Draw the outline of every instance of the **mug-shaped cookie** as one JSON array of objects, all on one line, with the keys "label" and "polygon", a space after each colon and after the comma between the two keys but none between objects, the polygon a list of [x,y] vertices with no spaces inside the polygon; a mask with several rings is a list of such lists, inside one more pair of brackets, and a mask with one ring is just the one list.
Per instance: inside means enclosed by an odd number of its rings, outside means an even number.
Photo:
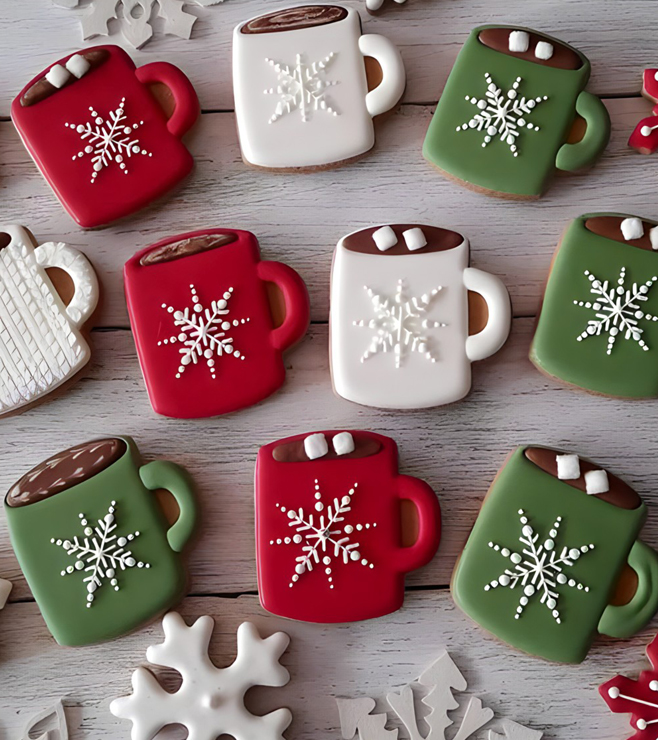
[{"label": "mug-shaped cookie", "polygon": [[[401,608],[404,597],[404,575],[429,563],[438,548],[440,539],[440,511],[437,497],[426,482],[398,473],[397,445],[390,438],[363,431],[298,435],[269,444],[259,451],[256,469],[256,535],[259,591],[262,606],[271,613],[298,620],[325,623],[349,622],[382,616]],[[404,501],[411,502],[417,511],[417,537],[414,544],[403,546],[402,506]]]},{"label": "mug-shaped cookie", "polygon": [[[382,408],[401,409],[423,408],[446,404],[463,398],[471,389],[471,362],[489,357],[501,348],[510,332],[511,308],[507,290],[497,277],[469,266],[469,243],[460,233],[439,228],[406,224],[359,230],[341,239],[335,251],[331,280],[330,342],[331,372],[335,392],[341,397],[360,404]],[[469,291],[479,294],[483,300],[469,306]],[[469,337],[469,321],[485,327]]]},{"label": "mug-shaped cookie", "polygon": [[572,222],[563,236],[553,261],[537,326],[530,351],[530,360],[543,372],[564,382],[596,393],[618,397],[658,397],[658,252],[658,229],[655,223],[624,215],[598,213],[581,216]]},{"label": "mug-shaped cookie", "polygon": [[[78,445],[56,455],[25,474],[9,491],[5,500],[5,512],[11,539],[17,558],[47,625],[57,642],[63,645],[76,646],[100,642],[126,634],[172,606],[182,597],[186,579],[181,554],[193,531],[196,514],[191,482],[184,470],[171,462],[155,461],[142,466],[135,443],[128,437],[103,439]],[[179,517],[173,525],[169,525],[154,493],[158,488],[170,491],[179,507]]]},{"label": "mug-shaped cookie", "polygon": [[[179,418],[196,418],[224,414],[255,404],[275,392],[285,381],[285,368],[281,354],[304,337],[309,321],[309,298],[304,282],[293,269],[282,263],[261,260],[257,238],[249,232],[229,229],[209,229],[168,238],[139,252],[126,263],[124,272],[127,303],[140,362],[153,409],[159,414]],[[273,283],[283,297],[283,318],[279,321],[277,301],[270,301],[268,288]]]},{"label": "mug-shaped cookie", "polygon": [[30,154],[62,204],[77,223],[84,227],[92,227],[108,223],[137,211],[165,193],[190,172],[194,160],[181,140],[199,116],[199,102],[189,79],[177,68],[163,61],[136,68],[129,55],[118,46],[99,46],[65,57],[32,80],[12,103],[11,117]]},{"label": "mug-shaped cookie", "polygon": [[[0,225],[0,416],[12,413],[32,404],[74,377],[89,361],[91,352],[81,330],[96,308],[99,292],[97,277],[89,262],[79,251],[64,244],[51,242],[36,246],[31,234],[23,227],[13,224]],[[47,273],[47,268],[58,268],[66,272],[72,281],[74,293],[66,306]]]},{"label": "mug-shaped cookie", "polygon": [[[590,76],[590,63],[580,52],[553,38],[527,28],[482,26],[473,30],[460,53],[447,81],[425,139],[423,156],[450,177],[473,189],[512,198],[535,198],[541,195],[556,170],[574,171],[590,166],[600,156],[609,139],[610,123],[607,111],[600,99],[583,90]],[[584,120],[585,132],[571,130],[578,116]]]},{"label": "mug-shaped cookie", "polygon": [[[402,59],[397,49],[387,38],[377,35],[362,35],[360,17],[355,10],[335,5],[308,5],[282,10],[244,22],[235,28],[233,39],[233,78],[237,123],[243,157],[248,164],[270,169],[294,169],[332,166],[366,153],[375,143],[374,117],[391,110],[398,102],[404,91],[406,78]],[[369,92],[365,58],[373,57],[381,66],[381,83]]]},{"label": "mug-shaped cookie", "polygon": [[637,539],[646,518],[646,507],[636,492],[621,480],[578,456],[540,447],[520,447],[512,454],[492,484],[453,575],[452,592],[457,605],[477,623],[507,643],[526,652],[555,662],[580,663],[585,657],[597,632],[614,637],[629,637],[646,626],[658,608],[658,554]]}]

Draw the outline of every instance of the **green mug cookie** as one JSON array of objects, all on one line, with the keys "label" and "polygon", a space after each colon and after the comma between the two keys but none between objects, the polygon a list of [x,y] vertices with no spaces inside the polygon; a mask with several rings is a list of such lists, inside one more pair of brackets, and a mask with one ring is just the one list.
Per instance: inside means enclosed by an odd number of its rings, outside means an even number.
[{"label": "green mug cookie", "polygon": [[[196,511],[191,481],[183,469],[171,462],[155,461],[142,466],[136,445],[130,437],[103,439],[75,446],[51,458],[24,475],[9,491],[4,502],[11,540],[19,563],[48,627],[59,644],[77,646],[101,642],[126,634],[174,605],[183,595],[186,579],[181,553],[193,533]],[[168,489],[180,507],[177,522],[169,525],[154,493],[157,489]]]},{"label": "green mug cookie", "polygon": [[453,575],[452,592],[456,604],[477,623],[507,643],[533,655],[557,662],[576,663],[583,661],[597,632],[615,637],[629,637],[644,627],[658,610],[658,554],[637,539],[646,518],[646,508],[636,491],[619,479],[579,456],[541,447],[520,447],[512,454],[492,484]]},{"label": "green mug cookie", "polygon": [[[588,167],[601,155],[609,140],[610,122],[607,110],[600,99],[584,90],[590,75],[590,62],[580,52],[556,39],[529,29],[507,26],[480,26],[472,31],[460,53],[449,76],[427,133],[423,149],[424,157],[451,178],[473,189],[508,198],[537,198],[542,194],[556,170],[574,171]],[[572,130],[578,116],[584,120],[584,132]]]}]

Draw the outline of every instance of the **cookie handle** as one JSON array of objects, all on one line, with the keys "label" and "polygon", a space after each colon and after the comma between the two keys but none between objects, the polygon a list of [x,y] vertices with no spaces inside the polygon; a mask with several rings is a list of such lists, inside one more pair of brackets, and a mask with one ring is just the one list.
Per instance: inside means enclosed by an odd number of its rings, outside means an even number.
[{"label": "cookie handle", "polygon": [[571,172],[585,168],[593,164],[607,146],[610,136],[610,118],[607,108],[599,98],[586,91],[582,91],[576,101],[576,112],[586,121],[586,130],[582,139],[576,143],[566,143],[559,149],[556,159],[556,166],[559,170]]},{"label": "cookie handle", "polygon": [[390,110],[398,103],[404,92],[406,84],[406,75],[403,60],[397,47],[387,38],[380,35],[370,34],[359,37],[359,50],[364,57],[372,57],[380,64],[382,71],[382,82],[374,89],[367,93],[365,100],[367,111],[373,118]]},{"label": "cookie handle", "polygon": [[416,507],[418,514],[419,531],[416,543],[408,547],[402,547],[396,552],[395,566],[400,573],[408,573],[426,565],[434,556],[440,543],[441,527],[441,514],[438,499],[431,487],[425,481],[409,476],[401,475],[397,477],[398,495],[400,499],[411,501]]},{"label": "cookie handle", "polygon": [[48,242],[36,248],[34,254],[39,265],[45,269],[52,267],[61,269],[68,274],[74,284],[74,293],[72,298],[65,308],[68,318],[72,325],[78,328],[85,324],[91,316],[97,305],[99,296],[99,286],[96,274],[86,257],[80,251],[60,242]]},{"label": "cookie handle", "polygon": [[296,271],[284,264],[272,261],[260,261],[257,267],[258,275],[261,280],[275,284],[281,291],[284,297],[286,313],[283,323],[272,331],[271,336],[272,344],[278,351],[283,351],[295,344],[305,335],[310,321],[310,304],[308,292],[305,283]]},{"label": "cookie handle", "polygon": [[508,291],[502,281],[495,276],[475,268],[468,267],[464,270],[463,281],[466,289],[480,294],[485,300],[488,310],[488,320],[484,329],[476,334],[468,337],[466,341],[466,355],[471,362],[484,359],[496,353],[503,345],[507,339],[511,326],[511,305]]},{"label": "cookie handle", "polygon": [[167,538],[169,545],[174,552],[181,552],[187,544],[193,533],[197,516],[197,511],[191,479],[185,470],[176,464],[166,461],[157,460],[140,467],[139,474],[141,479],[146,488],[152,491],[160,489],[166,489],[174,496],[179,508],[179,515],[177,521],[167,530]]},{"label": "cookie handle", "polygon": [[658,609],[658,553],[638,539],[634,544],[629,555],[628,564],[637,574],[638,582],[636,593],[627,604],[618,606],[614,605],[607,606],[598,625],[598,632],[616,638],[629,638],[646,626]]},{"label": "cookie handle", "polygon": [[167,123],[167,128],[172,135],[181,139],[191,128],[196,121],[200,113],[200,104],[195,90],[190,81],[184,73],[174,65],[164,62],[155,62],[143,66],[136,69],[135,73],[139,81],[145,85],[160,83],[165,85],[172,93],[175,105],[173,113]]}]

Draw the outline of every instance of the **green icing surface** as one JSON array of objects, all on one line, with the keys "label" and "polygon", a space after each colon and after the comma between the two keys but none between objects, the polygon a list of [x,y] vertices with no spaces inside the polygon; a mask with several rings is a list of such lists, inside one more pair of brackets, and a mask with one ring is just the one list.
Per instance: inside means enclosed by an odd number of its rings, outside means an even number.
[{"label": "green icing surface", "polygon": [[[523,448],[518,448],[499,474],[490,491],[471,533],[453,577],[453,597],[460,608],[480,625],[504,641],[528,653],[558,662],[577,663],[584,659],[628,557],[646,517],[646,506],[633,510],[625,510],[590,496],[546,473],[525,458]],[[503,547],[522,555],[527,546],[520,542],[523,525],[520,521],[521,508],[538,538],[537,545],[544,544],[558,517],[563,517],[554,538],[556,557],[561,557],[564,546],[570,549],[593,544],[595,548],[580,555],[571,566],[563,566],[562,573],[590,590],[556,584],[560,624],[541,600],[542,590],[532,595],[519,618],[515,618],[524,587],[520,582],[513,588],[500,585],[485,591],[486,586],[509,570],[516,570],[510,559],[501,553]],[[498,552],[489,546],[490,542],[501,547]]]},{"label": "green icing surface", "polygon": [[[84,645],[108,640],[129,632],[173,605],[182,597],[186,579],[181,558],[168,543],[167,533],[170,528],[154,495],[140,480],[139,456],[132,440],[124,438],[129,445],[125,455],[100,473],[76,486],[37,503],[17,508],[5,507],[11,539],[19,562],[48,627],[59,644],[71,646]],[[102,585],[96,589],[91,607],[87,607],[87,584],[82,580],[91,573],[83,569],[60,575],[69,566],[74,566],[77,558],[57,544],[57,540],[85,540],[84,528],[79,515],[84,514],[89,527],[96,528],[114,502],[115,529],[111,534],[121,538],[139,532],[124,548],[130,550],[135,560],[151,566],[117,569],[118,592],[107,575],[101,578]],[[156,462],[144,467],[149,471],[150,487],[171,489],[181,508],[179,520],[171,529],[183,520],[185,533],[189,538],[195,514],[191,488],[185,473],[178,466]],[[180,536],[175,543],[182,547]]]},{"label": "green icing surface", "polygon": [[[581,341],[577,339],[587,327],[589,320],[596,320],[596,310],[573,304],[575,300],[593,303],[599,298],[590,292],[591,284],[585,273],[585,269],[602,281],[610,280],[610,289],[617,286],[621,269],[626,268],[625,287],[632,291],[634,282],[640,285],[658,275],[658,253],[638,248],[594,234],[585,228],[585,220],[590,216],[619,214],[588,214],[577,219],[571,224],[562,241],[551,271],[540,316],[530,352],[530,359],[541,370],[568,383],[602,394],[623,397],[658,397],[658,323],[645,318],[638,320],[638,327],[642,329],[641,339],[649,349],[645,351],[639,343],[622,332],[617,335],[611,354],[607,354],[609,335],[605,330]],[[647,300],[638,302],[643,313],[658,315],[658,283],[646,293]]]},{"label": "green icing surface", "polygon": [[[539,196],[556,168],[556,156],[567,138],[576,114],[576,102],[589,77],[591,65],[582,54],[583,66],[577,70],[565,70],[544,66],[495,51],[478,41],[478,33],[489,26],[482,26],[473,30],[455,62],[427,133],[423,149],[424,157],[445,172],[467,183],[489,190],[523,196]],[[493,82],[506,96],[518,77],[522,78],[517,91],[517,101],[522,97],[530,99],[547,96],[524,117],[526,122],[538,127],[539,131],[522,129],[516,140],[518,156],[514,156],[509,146],[496,135],[486,147],[482,146],[486,132],[475,129],[456,130],[478,113],[478,107],[470,101],[486,99],[487,83],[484,75],[489,73]],[[575,160],[575,153],[566,156],[570,164]]]}]

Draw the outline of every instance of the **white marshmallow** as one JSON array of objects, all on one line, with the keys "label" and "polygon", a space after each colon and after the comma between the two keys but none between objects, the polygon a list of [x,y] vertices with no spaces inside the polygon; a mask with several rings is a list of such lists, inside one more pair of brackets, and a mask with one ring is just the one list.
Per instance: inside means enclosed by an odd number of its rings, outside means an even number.
[{"label": "white marshmallow", "polygon": [[389,226],[385,226],[380,228],[373,233],[372,237],[379,251],[386,251],[397,244],[398,240],[394,230]]},{"label": "white marshmallow", "polygon": [[333,437],[333,446],[337,455],[344,455],[353,452],[355,448],[354,440],[352,434],[348,432],[341,432]]},{"label": "white marshmallow", "polygon": [[627,241],[638,239],[644,235],[644,230],[642,221],[638,218],[632,217],[623,220],[620,227],[624,238]]},{"label": "white marshmallow", "polygon": [[609,483],[607,474],[605,470],[595,470],[585,473],[586,492],[591,495],[605,493],[609,491]]},{"label": "white marshmallow", "polygon": [[7,601],[13,587],[13,585],[10,581],[0,578],[0,611],[4,607]]},{"label": "white marshmallow", "polygon": [[304,449],[307,456],[310,460],[318,459],[326,455],[328,451],[328,445],[325,436],[321,433],[310,435],[304,439]]},{"label": "white marshmallow", "polygon": [[526,52],[529,47],[530,38],[528,33],[524,31],[520,31],[512,31],[509,36],[509,50],[513,52],[520,53]]},{"label": "white marshmallow", "polygon": [[417,227],[403,232],[404,239],[407,246],[410,251],[415,251],[422,248],[427,245],[427,240],[421,228]]},{"label": "white marshmallow", "polygon": [[89,62],[81,54],[74,54],[66,63],[66,69],[78,79],[82,78],[89,70],[91,66]]},{"label": "white marshmallow", "polygon": [[63,87],[70,78],[70,72],[62,66],[56,63],[48,72],[45,76],[47,81],[55,87],[59,89],[59,88]]},{"label": "white marshmallow", "polygon": [[548,42],[544,41],[539,41],[535,48],[535,54],[536,58],[543,60],[548,60],[552,57],[554,52],[554,48],[552,44]]},{"label": "white marshmallow", "polygon": [[574,454],[564,454],[556,456],[558,478],[561,480],[574,480],[580,478],[580,463],[578,455]]},{"label": "white marshmallow", "polygon": [[653,250],[658,250],[658,226],[656,226],[651,228],[649,233],[651,246]]}]

